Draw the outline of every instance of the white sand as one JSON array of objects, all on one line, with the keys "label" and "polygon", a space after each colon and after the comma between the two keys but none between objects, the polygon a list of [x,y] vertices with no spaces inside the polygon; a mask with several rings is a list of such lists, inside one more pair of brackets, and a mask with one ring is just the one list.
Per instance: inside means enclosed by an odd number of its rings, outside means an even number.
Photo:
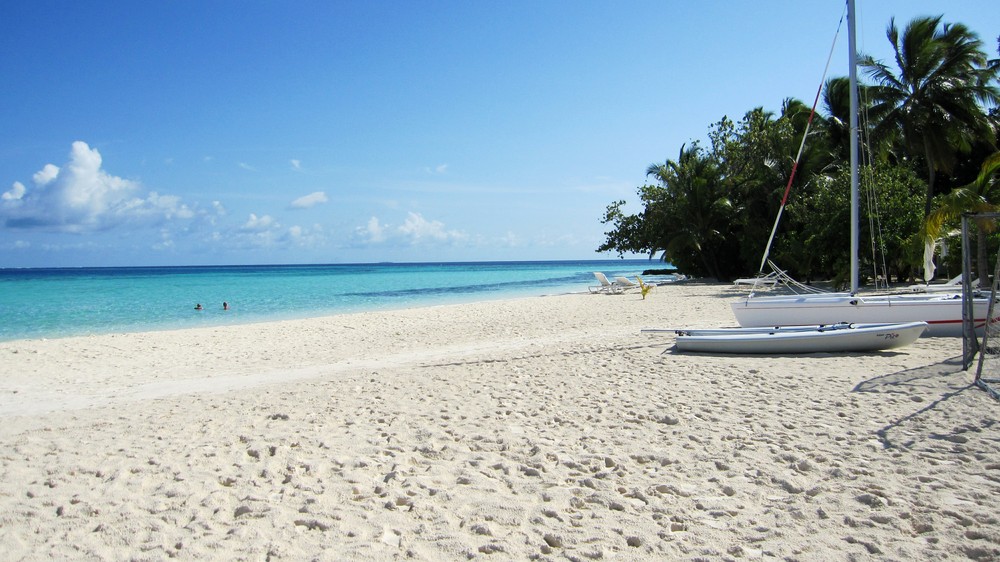
[{"label": "white sand", "polygon": [[344,559],[359,560],[656,559],[1000,559],[1000,404],[970,385],[972,374],[960,371],[958,339],[925,339],[899,351],[865,355],[738,357],[662,353],[674,338],[639,334],[642,327],[731,326],[730,293],[725,287],[691,284],[657,288],[645,302],[637,295],[569,295],[245,326],[0,344],[0,559]]}]

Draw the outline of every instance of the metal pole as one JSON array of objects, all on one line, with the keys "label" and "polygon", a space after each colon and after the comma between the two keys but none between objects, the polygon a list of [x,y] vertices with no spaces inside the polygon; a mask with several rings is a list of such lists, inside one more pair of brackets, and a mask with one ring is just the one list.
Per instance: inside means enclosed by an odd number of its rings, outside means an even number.
[{"label": "metal pole", "polygon": [[858,144],[859,140],[856,41],[855,6],[854,0],[848,0],[849,59],[850,109],[850,148],[851,188],[851,292],[856,293],[859,289],[859,266],[858,262],[859,240],[859,200],[858,177]]},{"label": "metal pole", "polygon": [[969,250],[969,235],[968,228],[969,216],[963,213],[961,227],[962,249],[963,298],[962,315],[963,337],[963,346],[962,367],[963,371],[967,371],[971,365],[973,357],[978,350],[978,343],[974,323],[974,307],[971,283],[971,254]]}]

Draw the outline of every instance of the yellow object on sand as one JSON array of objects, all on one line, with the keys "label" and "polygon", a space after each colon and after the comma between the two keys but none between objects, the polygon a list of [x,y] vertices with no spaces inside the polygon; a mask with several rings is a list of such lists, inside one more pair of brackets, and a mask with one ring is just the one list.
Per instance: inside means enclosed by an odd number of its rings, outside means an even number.
[{"label": "yellow object on sand", "polygon": [[635,276],[638,281],[643,299],[645,299],[647,294],[651,291],[654,285],[647,285],[639,276]]}]

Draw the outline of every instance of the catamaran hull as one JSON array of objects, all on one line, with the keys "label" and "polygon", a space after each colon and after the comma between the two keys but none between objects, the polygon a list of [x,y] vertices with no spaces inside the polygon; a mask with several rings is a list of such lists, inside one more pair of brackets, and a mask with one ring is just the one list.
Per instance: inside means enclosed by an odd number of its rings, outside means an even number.
[{"label": "catamaran hull", "polygon": [[830,352],[871,352],[897,348],[912,344],[929,326],[924,322],[910,322],[897,324],[869,324],[780,328],[740,328],[705,330],[679,330],[675,345],[678,350],[692,352],[746,354],[784,354]]},{"label": "catamaran hull", "polygon": [[[840,323],[898,323],[920,321],[928,323],[928,328],[924,335],[934,337],[962,337],[962,299],[960,295],[907,295],[863,297],[840,294],[836,295],[802,295],[751,297],[732,304],[732,309],[738,323],[744,327],[777,326],[795,326]],[[977,329],[981,329],[987,316],[989,299],[976,297],[973,302],[974,317]]]}]

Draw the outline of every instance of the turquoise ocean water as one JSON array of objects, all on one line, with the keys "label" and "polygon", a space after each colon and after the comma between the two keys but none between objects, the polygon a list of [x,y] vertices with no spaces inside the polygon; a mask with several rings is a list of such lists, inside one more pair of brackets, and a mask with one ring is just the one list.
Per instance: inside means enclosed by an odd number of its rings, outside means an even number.
[{"label": "turquoise ocean water", "polygon": [[[343,313],[585,291],[597,282],[591,272],[600,270],[612,278],[617,275],[635,276],[645,269],[663,269],[670,265],[644,260],[581,261],[323,265],[35,269],[0,269],[0,341],[185,328],[311,317]],[[229,302],[230,310],[223,310],[222,302]],[[663,277],[650,280],[660,282],[671,280]],[[198,302],[204,309],[196,312]]]}]

